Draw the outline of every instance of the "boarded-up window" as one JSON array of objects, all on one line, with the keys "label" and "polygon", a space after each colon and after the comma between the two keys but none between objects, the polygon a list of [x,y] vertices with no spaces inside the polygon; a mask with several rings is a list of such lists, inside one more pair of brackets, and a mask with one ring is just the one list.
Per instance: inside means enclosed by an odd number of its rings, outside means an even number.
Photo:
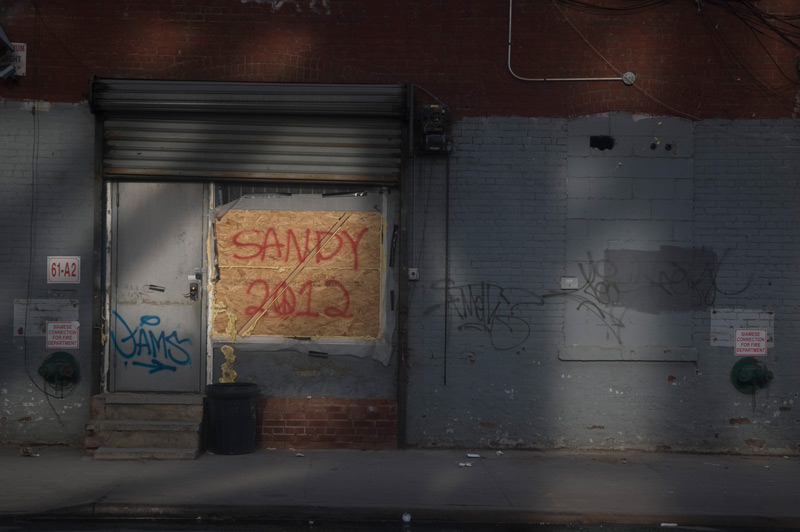
[{"label": "boarded-up window", "polygon": [[352,212],[231,209],[216,222],[216,242],[219,274],[214,293],[213,336],[235,337],[239,335],[301,337],[378,338],[381,334],[381,296],[383,261],[382,228],[383,218],[379,212]]}]

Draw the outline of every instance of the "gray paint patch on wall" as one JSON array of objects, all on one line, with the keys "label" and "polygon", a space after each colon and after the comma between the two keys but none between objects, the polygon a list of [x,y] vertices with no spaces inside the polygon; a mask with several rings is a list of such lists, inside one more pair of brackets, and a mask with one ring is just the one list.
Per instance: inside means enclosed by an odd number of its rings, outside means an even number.
[{"label": "gray paint patch on wall", "polygon": [[715,252],[707,248],[691,248],[675,246],[662,246],[656,251],[645,251],[629,249],[606,250],[602,282],[608,296],[608,305],[653,313],[689,310],[708,307],[713,304],[717,291],[715,280],[716,274],[721,264]]},{"label": "gray paint patch on wall", "polygon": [[575,140],[602,134],[611,135],[618,141],[613,150],[585,150],[582,142],[570,142],[567,164],[566,274],[578,276],[579,290],[562,294],[565,301],[564,343],[558,354],[562,360],[696,360],[696,351],[693,346],[693,310],[712,306],[716,292],[714,279],[721,261],[713,250],[694,247],[693,242],[693,162],[690,151],[650,149],[664,139],[693,138],[692,124],[678,119],[658,119],[616,114],[581,118],[569,122],[570,139]]}]

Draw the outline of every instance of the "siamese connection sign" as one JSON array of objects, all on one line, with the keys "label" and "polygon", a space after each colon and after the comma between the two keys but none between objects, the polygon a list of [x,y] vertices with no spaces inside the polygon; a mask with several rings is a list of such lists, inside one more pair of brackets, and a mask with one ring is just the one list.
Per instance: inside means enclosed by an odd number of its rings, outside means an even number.
[{"label": "siamese connection sign", "polygon": [[382,216],[376,212],[356,212],[249,210],[231,209],[215,224],[219,277],[214,290],[213,336],[221,337],[256,336],[377,338],[380,334],[382,259]]}]

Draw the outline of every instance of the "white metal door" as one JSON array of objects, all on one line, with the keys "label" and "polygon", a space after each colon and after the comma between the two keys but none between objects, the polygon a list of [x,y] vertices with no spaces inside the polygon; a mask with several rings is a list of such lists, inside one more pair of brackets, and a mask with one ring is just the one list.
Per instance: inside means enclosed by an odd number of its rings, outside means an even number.
[{"label": "white metal door", "polygon": [[203,265],[205,232],[206,187],[202,184],[190,183],[121,183],[113,184],[110,198],[112,213],[110,276],[111,282],[109,332],[110,392],[201,392],[205,346]]}]

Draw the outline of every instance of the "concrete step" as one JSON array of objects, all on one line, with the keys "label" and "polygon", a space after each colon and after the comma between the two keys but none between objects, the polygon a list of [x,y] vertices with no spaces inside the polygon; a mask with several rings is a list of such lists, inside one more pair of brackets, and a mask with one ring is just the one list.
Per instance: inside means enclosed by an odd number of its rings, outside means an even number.
[{"label": "concrete step", "polygon": [[204,396],[197,394],[134,394],[104,394],[93,397],[93,419],[139,420],[166,421],[202,421],[204,404]]},{"label": "concrete step", "polygon": [[86,425],[85,447],[98,460],[155,459],[167,460],[196,458],[203,446],[203,427],[205,396],[200,394],[137,393],[104,393],[92,397],[91,418]]},{"label": "concrete step", "polygon": [[204,394],[180,394],[158,393],[106,393],[100,395],[107,404],[162,404],[160,405],[171,404],[185,405],[192,404],[203,404],[204,398]]},{"label": "concrete step", "polygon": [[94,459],[99,460],[190,460],[196,459],[200,451],[196,448],[159,448],[155,447],[151,448],[119,448],[99,447],[94,452]]},{"label": "concrete step", "polygon": [[174,421],[186,421],[201,420],[203,416],[203,405],[158,405],[154,404],[146,405],[122,404],[107,404],[105,410],[105,419],[118,420],[131,420]]},{"label": "concrete step", "polygon": [[201,423],[198,421],[167,421],[145,420],[102,420],[94,422],[94,431],[101,431],[111,430],[116,431],[161,431],[184,432],[190,432],[199,430]]},{"label": "concrete step", "polygon": [[101,443],[100,447],[123,448],[177,448],[200,447],[201,422],[188,421],[151,421],[129,420],[102,420],[94,423],[94,436]]}]

